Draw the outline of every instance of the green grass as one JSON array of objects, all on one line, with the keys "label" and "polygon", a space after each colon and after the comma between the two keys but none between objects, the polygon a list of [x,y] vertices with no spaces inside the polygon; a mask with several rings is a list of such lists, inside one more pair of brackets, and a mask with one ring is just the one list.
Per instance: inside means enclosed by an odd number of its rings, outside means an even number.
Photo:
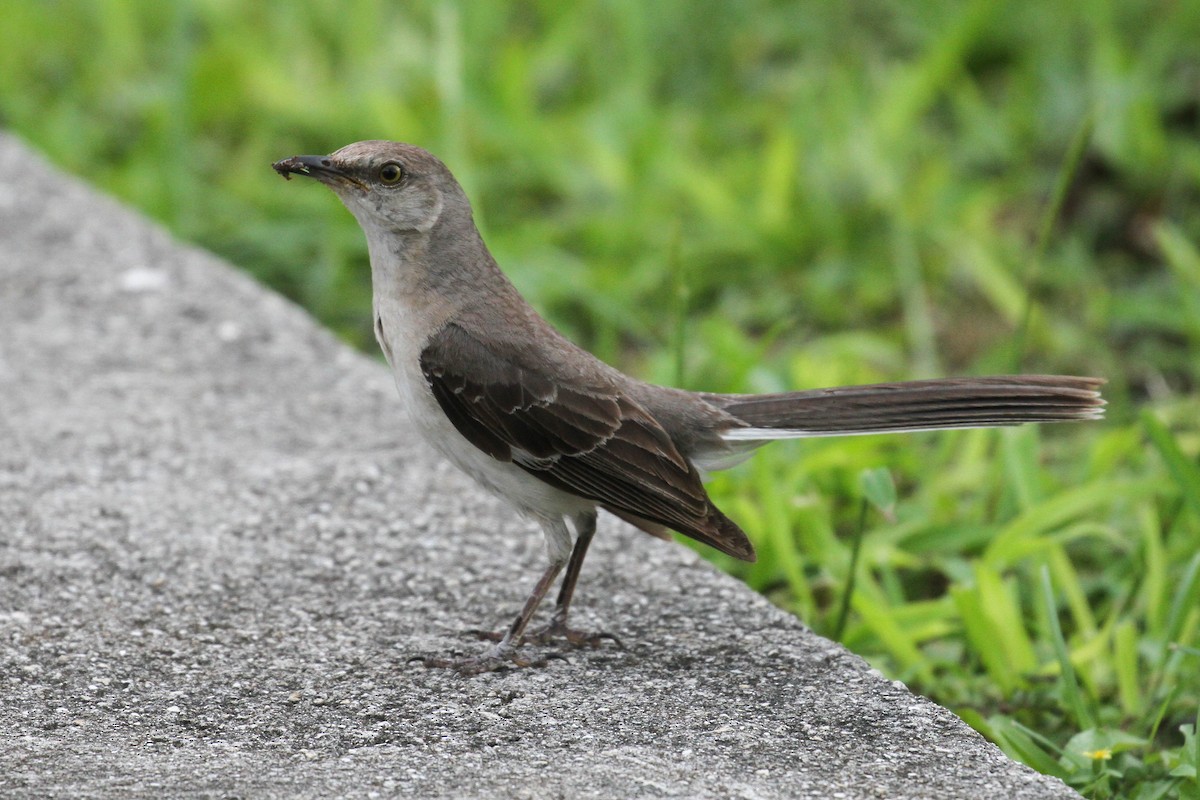
[{"label": "green grass", "polygon": [[0,120],[57,161],[300,301],[350,342],[371,350],[368,268],[360,231],[329,194],[282,185],[268,163],[370,137],[410,140],[438,152],[464,181],[492,250],[527,296],[568,334],[614,364],[651,380],[719,391],[751,391],[1018,369],[1107,375],[1111,419],[1098,425],[777,444],[711,484],[719,503],[750,532],[763,557],[751,566],[713,559],[880,667],[952,709],[1015,757],[1068,781],[1090,797],[1199,797],[1200,475],[1200,4],[1173,2],[770,3],[760,2],[459,3],[299,2],[269,7],[215,0],[170,3],[0,0]]}]

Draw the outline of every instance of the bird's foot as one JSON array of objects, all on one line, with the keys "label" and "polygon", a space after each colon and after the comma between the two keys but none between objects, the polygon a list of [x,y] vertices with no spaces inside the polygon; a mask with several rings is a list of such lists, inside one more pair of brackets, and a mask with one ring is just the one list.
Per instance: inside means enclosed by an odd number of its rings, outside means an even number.
[{"label": "bird's foot", "polygon": [[[550,622],[541,628],[524,634],[521,638],[522,644],[545,645],[553,644],[558,645],[565,643],[575,649],[586,648],[598,649],[604,641],[612,642],[619,650],[627,649],[618,637],[610,633],[601,631],[597,632],[580,630],[569,628],[561,617],[555,616]],[[483,640],[501,642],[506,635],[504,631],[491,631],[479,629],[466,630],[467,634]]]},{"label": "bird's foot", "polygon": [[524,635],[523,642],[542,645],[554,643],[559,645],[564,641],[573,648],[599,648],[604,641],[612,642],[618,649],[625,650],[624,645],[618,637],[610,633],[602,631],[586,631],[569,628],[563,619],[556,616],[546,626]]},{"label": "bird's foot", "polygon": [[521,653],[516,647],[498,645],[479,655],[447,658],[417,657],[410,659],[410,663],[418,662],[429,668],[451,669],[463,676],[470,676],[488,672],[498,672],[516,669],[545,667],[553,660],[567,660],[563,655],[553,653],[538,657],[529,657]]}]

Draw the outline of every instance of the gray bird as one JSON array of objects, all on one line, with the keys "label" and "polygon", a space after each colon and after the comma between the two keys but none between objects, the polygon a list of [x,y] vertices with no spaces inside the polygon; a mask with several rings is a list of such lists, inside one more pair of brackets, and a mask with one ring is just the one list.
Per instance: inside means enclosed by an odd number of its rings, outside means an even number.
[{"label": "gray bird", "polygon": [[[281,176],[306,175],[328,186],[354,215],[366,235],[372,272],[374,328],[411,424],[430,445],[482,485],[543,527],[550,562],[515,620],[486,652],[474,657],[424,660],[428,666],[455,668],[464,674],[545,663],[520,655],[522,642],[561,639],[574,646],[594,644],[607,635],[583,633],[566,626],[573,592],[601,508],[658,537],[675,530],[737,558],[752,562],[755,550],[743,531],[713,504],[701,483],[705,473],[735,465],[764,443],[775,439],[1017,425],[1024,423],[1090,420],[1102,417],[1101,378],[1029,375],[918,381],[759,395],[708,394],[652,385],[623,374],[570,342],[533,310],[498,267],[477,230],[467,196],[446,166],[429,152],[409,144],[363,140],[325,156],[293,156],[272,165]],[[550,624],[526,635],[531,618],[564,566],[566,571]]]}]

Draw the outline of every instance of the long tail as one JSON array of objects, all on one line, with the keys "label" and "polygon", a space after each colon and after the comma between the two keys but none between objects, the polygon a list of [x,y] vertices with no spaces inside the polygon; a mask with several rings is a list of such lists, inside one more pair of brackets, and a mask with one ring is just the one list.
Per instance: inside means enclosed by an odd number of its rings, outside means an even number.
[{"label": "long tail", "polygon": [[1105,403],[1098,389],[1105,380],[1091,377],[1026,375],[928,380],[760,395],[704,395],[704,399],[744,423],[744,427],[734,427],[720,433],[723,441],[759,442],[776,439],[966,428],[998,427],[1034,423],[1090,420],[1102,418]]}]

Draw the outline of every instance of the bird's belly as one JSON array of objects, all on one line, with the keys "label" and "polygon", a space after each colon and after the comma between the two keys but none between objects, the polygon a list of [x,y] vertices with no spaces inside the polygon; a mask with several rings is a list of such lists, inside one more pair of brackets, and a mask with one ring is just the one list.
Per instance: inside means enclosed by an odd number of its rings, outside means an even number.
[{"label": "bird's belly", "polygon": [[391,365],[402,408],[410,423],[423,440],[484,488],[511,504],[521,513],[536,518],[559,518],[591,510],[597,506],[595,502],[560,490],[536,478],[511,462],[498,460],[478,448],[461,435],[441,409],[419,367],[419,353],[395,336],[387,336],[385,350]]}]

